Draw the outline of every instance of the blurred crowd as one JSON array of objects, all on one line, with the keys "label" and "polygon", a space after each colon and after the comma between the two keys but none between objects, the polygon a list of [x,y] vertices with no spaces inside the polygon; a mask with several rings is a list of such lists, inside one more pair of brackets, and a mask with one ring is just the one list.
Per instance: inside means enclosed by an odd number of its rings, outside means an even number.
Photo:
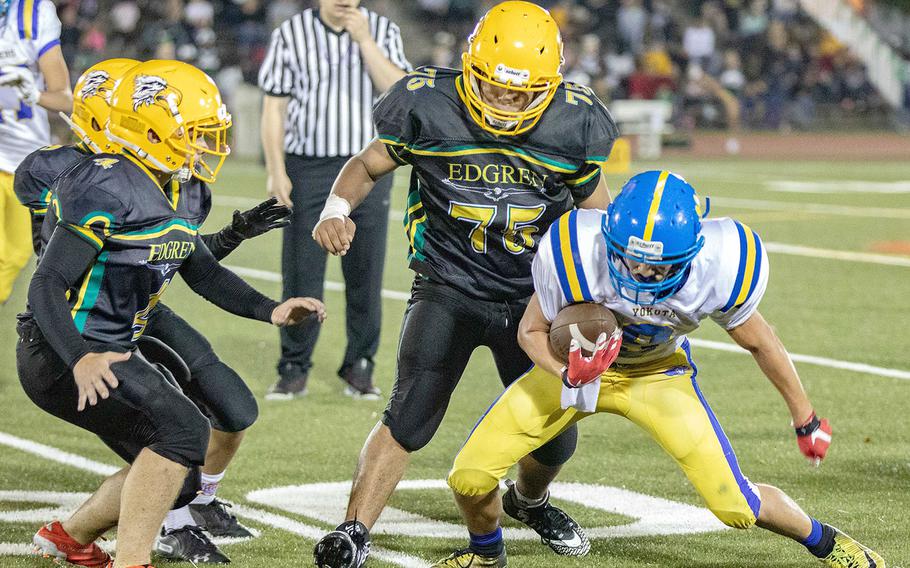
[{"label": "blurred crowd", "polygon": [[[605,101],[628,98],[669,100],[673,105],[677,126],[770,129],[869,124],[888,115],[887,106],[869,82],[863,63],[800,11],[796,0],[552,0],[539,2],[552,11],[565,35],[565,78],[591,86]],[[305,0],[58,0],[63,28],[63,52],[75,73],[108,56],[177,58],[190,61],[213,75],[228,98],[240,83],[253,83],[274,26],[312,2]],[[413,63],[459,67],[464,42],[478,16],[496,2],[492,0],[365,0],[362,4],[391,16],[401,24],[406,52]]]}]

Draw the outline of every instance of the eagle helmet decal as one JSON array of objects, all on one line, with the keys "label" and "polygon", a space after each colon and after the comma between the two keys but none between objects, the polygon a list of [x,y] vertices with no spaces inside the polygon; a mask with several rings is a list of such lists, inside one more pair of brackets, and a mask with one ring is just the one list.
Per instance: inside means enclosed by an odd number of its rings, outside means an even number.
[{"label": "eagle helmet decal", "polygon": [[151,106],[158,103],[160,94],[168,89],[168,83],[164,78],[153,75],[139,75],[135,77],[134,86],[135,86],[132,97],[134,111],[138,110],[141,106]]},{"label": "eagle helmet decal", "polygon": [[107,98],[109,90],[104,88],[105,94],[101,93],[102,89],[110,78],[110,74],[104,70],[98,70],[88,73],[84,78],[83,84],[77,95],[83,102],[90,97],[100,95]]}]

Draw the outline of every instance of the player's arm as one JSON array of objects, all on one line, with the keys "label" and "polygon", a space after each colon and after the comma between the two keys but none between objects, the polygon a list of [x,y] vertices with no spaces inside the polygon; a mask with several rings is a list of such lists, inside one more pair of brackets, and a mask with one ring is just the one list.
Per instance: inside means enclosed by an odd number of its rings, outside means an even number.
[{"label": "player's arm", "polygon": [[242,212],[235,209],[231,222],[216,233],[203,235],[202,239],[213,255],[219,261],[224,258],[239,246],[244,240],[251,239],[277,228],[281,228],[289,225],[291,210],[286,205],[278,203],[277,197],[271,197],[252,208]]},{"label": "player's arm", "polygon": [[[782,396],[789,409],[799,437],[800,450],[809,458],[820,461],[824,456],[830,443],[830,428],[825,419],[819,420],[816,416],[811,403],[787,351],[769,323],[763,317],[757,310],[738,326],[728,330],[729,335],[737,344],[751,353],[761,370]],[[823,434],[814,435],[820,429]]]},{"label": "player's arm", "polygon": [[322,248],[333,255],[344,255],[350,247],[357,226],[349,219],[350,212],[363,201],[381,177],[395,170],[400,165],[391,156],[383,142],[376,137],[362,150],[351,158],[344,166],[337,177],[320,218],[313,231],[313,237]]},{"label": "player's arm", "polygon": [[38,60],[38,65],[45,82],[45,90],[41,92],[37,101],[41,106],[50,111],[70,113],[73,107],[73,99],[70,84],[70,77],[68,69],[59,45],[55,45],[42,54]]},{"label": "player's arm", "polygon": [[182,264],[180,270],[181,275],[193,291],[224,310],[238,316],[270,323],[277,326],[295,325],[300,323],[309,316],[314,315],[322,322],[325,318],[325,309],[321,301],[311,298],[292,298],[280,304],[256,291],[238,276],[218,263],[201,238],[197,237],[195,250]]},{"label": "player's arm", "polygon": [[35,318],[45,338],[57,354],[72,371],[79,393],[77,408],[81,412],[87,403],[94,406],[98,402],[98,398],[105,399],[109,397],[109,388],[116,388],[119,382],[110,368],[110,364],[128,359],[129,353],[104,352],[100,353],[91,352],[89,345],[83,338],[74,323],[67,300],[67,293],[83,276],[98,254],[98,249],[68,230],[59,227],[53,234],[29,286],[28,299]]},{"label": "player's arm", "polygon": [[536,365],[556,376],[561,376],[564,365],[556,356],[551,347],[549,340],[549,334],[551,323],[544,315],[536,292],[532,296],[520,322],[518,332],[518,343]]},{"label": "player's arm", "polygon": [[605,210],[612,200],[606,180],[601,172],[596,186],[592,194],[577,204],[578,209],[596,209]]},{"label": "player's arm", "polygon": [[283,205],[292,206],[291,197],[292,183],[286,172],[284,144],[285,123],[289,98],[285,96],[273,96],[265,93],[263,100],[263,106],[261,122],[261,136],[267,171],[267,194],[276,197]]},{"label": "player's arm", "polygon": [[[368,73],[377,93],[385,92],[397,81],[405,76],[405,70],[394,63],[384,54],[371,35],[369,23],[366,16],[357,7],[347,7],[343,16],[343,26],[353,40],[359,45],[361,55]],[[384,39],[397,44],[389,46],[390,50],[400,50],[400,34],[396,25],[391,22],[386,33],[391,37]],[[396,53],[397,58],[403,59],[403,53]]]}]

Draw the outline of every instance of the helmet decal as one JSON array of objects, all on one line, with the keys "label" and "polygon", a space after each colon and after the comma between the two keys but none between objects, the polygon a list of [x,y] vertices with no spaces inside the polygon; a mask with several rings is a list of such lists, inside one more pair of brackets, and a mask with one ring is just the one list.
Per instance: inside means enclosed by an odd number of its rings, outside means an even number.
[{"label": "helmet decal", "polygon": [[77,94],[78,97],[83,101],[90,97],[99,95],[99,91],[110,78],[109,72],[102,70],[97,70],[89,73],[85,76],[83,85]]},{"label": "helmet decal", "polygon": [[158,97],[162,92],[168,88],[167,81],[161,77],[150,75],[138,75],[134,80],[135,89],[132,96],[134,112],[142,106],[152,106],[158,102]]}]

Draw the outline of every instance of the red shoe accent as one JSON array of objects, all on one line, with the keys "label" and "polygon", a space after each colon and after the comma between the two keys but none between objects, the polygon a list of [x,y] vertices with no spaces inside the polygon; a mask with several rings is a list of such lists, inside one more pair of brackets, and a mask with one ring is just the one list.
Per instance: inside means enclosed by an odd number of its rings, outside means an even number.
[{"label": "red shoe accent", "polygon": [[86,545],[81,544],[68,535],[59,521],[54,521],[40,529],[33,537],[36,553],[49,557],[68,562],[75,565],[93,568],[106,568],[112,565],[112,557],[93,542]]}]

